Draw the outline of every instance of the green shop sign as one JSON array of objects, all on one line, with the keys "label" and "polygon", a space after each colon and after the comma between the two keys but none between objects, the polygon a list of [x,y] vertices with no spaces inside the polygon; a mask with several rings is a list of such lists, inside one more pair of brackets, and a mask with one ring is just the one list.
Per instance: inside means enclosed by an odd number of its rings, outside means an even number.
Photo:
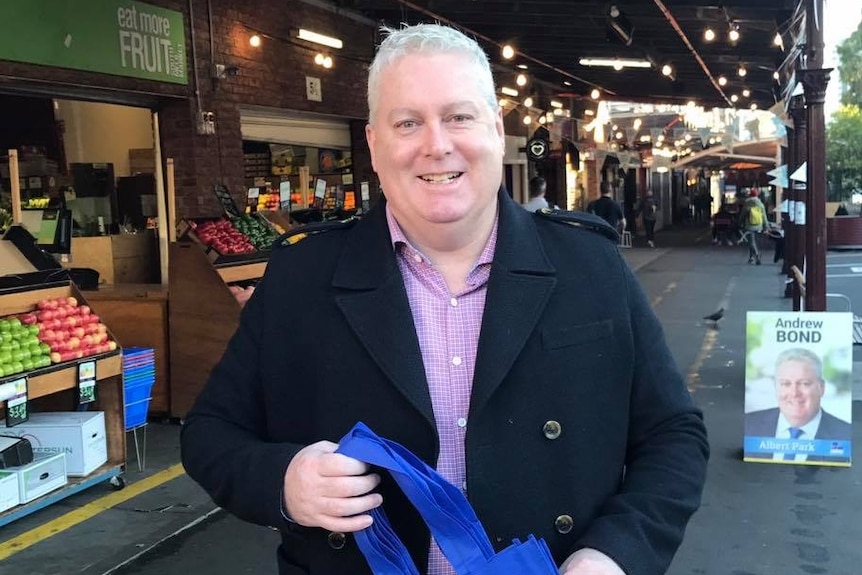
[{"label": "green shop sign", "polygon": [[186,51],[183,13],[128,0],[0,0],[0,19],[3,29],[0,39],[0,60],[7,60],[97,72],[187,85]]}]

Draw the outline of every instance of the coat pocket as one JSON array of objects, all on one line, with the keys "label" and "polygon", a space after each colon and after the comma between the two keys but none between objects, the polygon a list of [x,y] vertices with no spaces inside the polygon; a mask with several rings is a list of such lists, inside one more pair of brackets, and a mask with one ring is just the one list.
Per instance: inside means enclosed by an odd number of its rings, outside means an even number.
[{"label": "coat pocket", "polygon": [[601,321],[562,327],[547,327],[542,330],[542,344],[545,349],[558,349],[582,344],[610,337],[613,332],[613,323],[611,319]]}]

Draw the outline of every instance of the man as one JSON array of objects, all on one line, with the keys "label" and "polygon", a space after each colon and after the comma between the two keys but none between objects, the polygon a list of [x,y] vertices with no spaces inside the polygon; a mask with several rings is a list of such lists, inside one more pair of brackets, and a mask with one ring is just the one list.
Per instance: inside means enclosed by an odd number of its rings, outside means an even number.
[{"label": "man", "polygon": [[589,203],[587,212],[597,215],[606,221],[612,227],[621,233],[626,229],[626,221],[619,205],[611,198],[612,186],[610,182],[603,180],[600,184],[600,197]]},{"label": "man", "polygon": [[748,264],[752,264],[761,265],[760,251],[758,245],[758,236],[765,231],[767,218],[765,208],[758,196],[758,190],[752,189],[745,201],[742,209],[740,213],[741,225],[743,229],[743,240],[747,243],[749,250]]},{"label": "man", "polygon": [[523,208],[531,213],[541,209],[550,207],[545,197],[547,186],[546,180],[540,176],[536,176],[531,178],[528,185],[529,201],[523,204]]},{"label": "man", "polygon": [[655,228],[656,224],[658,207],[653,194],[652,190],[647,190],[645,197],[643,198],[640,210],[645,230],[646,240],[650,248],[655,248]]},{"label": "man", "polygon": [[599,218],[565,212],[527,213],[501,187],[504,131],[487,56],[473,40],[444,25],[419,25],[389,32],[369,70],[367,142],[387,199],[355,223],[319,224],[274,253],[263,278],[242,312],[240,326],[185,421],[182,435],[183,463],[219,505],[247,520],[280,529],[283,538],[278,557],[281,575],[354,575],[370,573],[350,533],[370,526],[369,510],[382,505],[421,573],[453,573],[419,516],[390,478],[379,476],[357,461],[336,453],[336,442],[359,420],[382,436],[404,445],[465,492],[497,550],[531,534],[544,538],[565,575],[658,575],[665,572],[700,501],[708,454],[705,428],[665,342],[659,321],[612,240],[615,235]]},{"label": "man", "polygon": [[[822,373],[822,361],[818,355],[806,348],[791,348],[780,353],[776,359],[774,383],[778,407],[749,413],[745,417],[745,436],[811,440],[850,440],[852,436],[850,424],[824,411],[821,407],[821,401],[825,392],[825,384]],[[849,462],[849,456],[831,456],[777,453],[771,454],[746,453],[745,458],[783,460],[801,462]]]}]

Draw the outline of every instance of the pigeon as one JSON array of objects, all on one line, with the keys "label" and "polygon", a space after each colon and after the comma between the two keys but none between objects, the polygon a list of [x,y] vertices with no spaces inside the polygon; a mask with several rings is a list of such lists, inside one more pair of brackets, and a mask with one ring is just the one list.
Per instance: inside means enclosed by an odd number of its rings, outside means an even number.
[{"label": "pigeon", "polygon": [[703,319],[707,320],[712,322],[712,327],[717,328],[718,321],[723,318],[724,312],[723,306],[713,313],[703,317]]}]

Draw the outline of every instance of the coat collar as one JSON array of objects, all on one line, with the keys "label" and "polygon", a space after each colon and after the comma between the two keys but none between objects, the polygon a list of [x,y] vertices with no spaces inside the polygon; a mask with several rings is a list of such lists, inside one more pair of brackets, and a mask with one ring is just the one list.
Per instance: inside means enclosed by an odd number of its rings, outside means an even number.
[{"label": "coat collar", "polygon": [[[348,322],[370,354],[393,383],[433,427],[434,417],[420,350],[406,293],[388,232],[384,206],[382,201],[351,230],[333,277],[333,286],[339,293],[337,301]],[[538,321],[556,282],[555,269],[547,257],[536,228],[536,216],[523,209],[501,189],[498,195],[499,212],[498,235],[482,323],[471,403],[471,415],[482,408],[505,377]]]}]

